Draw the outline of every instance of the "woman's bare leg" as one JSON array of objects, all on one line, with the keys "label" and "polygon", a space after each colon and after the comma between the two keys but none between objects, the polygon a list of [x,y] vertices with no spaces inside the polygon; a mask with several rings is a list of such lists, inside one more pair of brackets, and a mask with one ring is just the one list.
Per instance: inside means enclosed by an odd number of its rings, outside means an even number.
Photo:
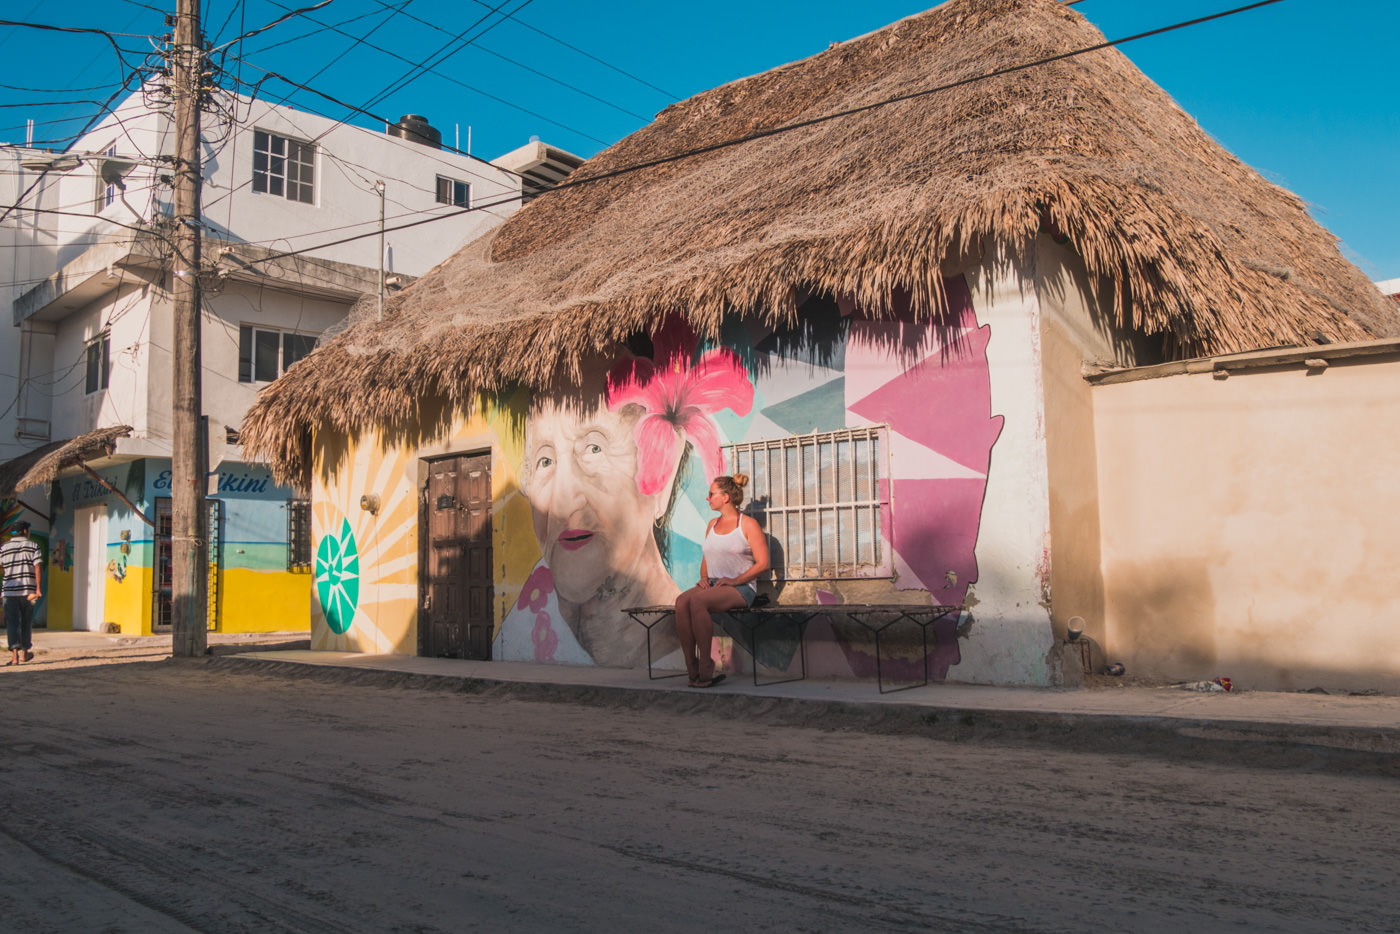
[{"label": "woman's bare leg", "polygon": [[729,610],[744,608],[748,604],[736,588],[726,585],[707,588],[688,601],[689,629],[694,642],[697,667],[697,684],[708,684],[714,677],[714,661],[712,655],[712,643],[714,628],[712,614]]},{"label": "woman's bare leg", "polygon": [[698,680],[699,674],[696,652],[696,641],[691,619],[691,604],[695,595],[700,592],[698,588],[693,588],[684,592],[677,597],[675,615],[678,636],[681,646],[689,681],[692,685]]}]

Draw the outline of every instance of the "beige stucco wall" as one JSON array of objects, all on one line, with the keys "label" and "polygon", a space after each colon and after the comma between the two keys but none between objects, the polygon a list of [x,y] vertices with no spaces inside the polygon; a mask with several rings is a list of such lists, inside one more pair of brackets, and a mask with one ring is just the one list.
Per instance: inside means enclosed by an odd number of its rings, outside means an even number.
[{"label": "beige stucco wall", "polygon": [[1234,372],[1223,380],[1207,372],[1097,386],[1093,390],[1108,655],[1134,673],[1183,680],[1228,676],[1247,689],[1398,690],[1400,683],[1400,459],[1400,354],[1347,359],[1334,348],[1317,348],[1333,360],[1324,371],[1298,364]]},{"label": "beige stucco wall", "polygon": [[1065,638],[1067,619],[1078,616],[1086,620],[1085,632],[1092,638],[1102,641],[1104,613],[1099,541],[1100,528],[1092,393],[1082,374],[1085,362],[1124,363],[1132,359],[1131,350],[1114,338],[1099,314],[1082,262],[1071,252],[1044,235],[1037,241],[1035,281],[1040,310],[1040,334],[1049,507],[1048,592],[1045,596],[1057,640]]},{"label": "beige stucco wall", "polygon": [[[1139,335],[1117,325],[1099,300],[1080,256],[1044,233],[1036,241],[1034,280],[1037,300],[1044,408],[1043,412],[1050,529],[1046,578],[1048,589],[1044,597],[1057,641],[1066,637],[1069,619],[1081,617],[1085,634],[1101,644],[1105,635],[1105,609],[1100,542],[1100,515],[1093,391],[1084,376],[1086,367],[1135,367],[1158,360],[1151,345]],[[1059,652],[1065,684],[1075,683],[1081,662],[1078,652]],[[1106,303],[1112,284],[1101,283]]]}]

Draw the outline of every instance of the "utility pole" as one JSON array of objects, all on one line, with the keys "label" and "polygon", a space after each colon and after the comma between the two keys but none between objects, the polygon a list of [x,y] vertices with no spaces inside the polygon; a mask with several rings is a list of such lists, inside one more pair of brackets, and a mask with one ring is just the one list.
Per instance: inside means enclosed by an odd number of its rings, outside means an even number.
[{"label": "utility pole", "polygon": [[172,297],[173,309],[172,390],[172,654],[177,657],[203,656],[207,647],[208,590],[207,491],[207,444],[202,431],[201,301],[199,279],[201,264],[201,196],[200,108],[203,85],[203,47],[198,0],[178,0],[171,63],[176,149],[174,156]]}]

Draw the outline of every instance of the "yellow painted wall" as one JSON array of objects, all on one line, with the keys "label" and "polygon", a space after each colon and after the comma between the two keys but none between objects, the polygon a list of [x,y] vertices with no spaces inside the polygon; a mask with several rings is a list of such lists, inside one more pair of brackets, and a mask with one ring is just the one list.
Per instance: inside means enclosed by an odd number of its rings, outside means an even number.
[{"label": "yellow painted wall", "polygon": [[[311,599],[311,575],[307,573],[272,572],[236,568],[222,570],[218,632],[259,632],[303,630],[308,627]],[[152,635],[152,607],[153,569],[129,564],[124,579],[117,581],[108,573],[104,586],[104,621],[119,623],[123,635]],[[73,623],[73,574],[50,566],[49,587],[45,594],[49,602],[48,627],[54,630],[71,630]]]},{"label": "yellow painted wall", "polygon": [[302,630],[308,629],[313,576],[309,573],[292,573],[284,571],[265,571],[236,568],[221,571],[218,632],[242,633]]},{"label": "yellow painted wall", "polygon": [[104,622],[115,622],[119,624],[123,635],[149,635],[151,631],[151,607],[153,583],[153,573],[152,568],[128,565],[123,580],[116,581],[110,573],[105,575],[104,598]]}]

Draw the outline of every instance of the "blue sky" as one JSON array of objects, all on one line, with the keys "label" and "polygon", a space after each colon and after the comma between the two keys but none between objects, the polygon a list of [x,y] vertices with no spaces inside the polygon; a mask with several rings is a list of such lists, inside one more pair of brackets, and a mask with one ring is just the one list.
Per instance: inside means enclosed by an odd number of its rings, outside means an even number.
[{"label": "blue sky", "polygon": [[[238,45],[245,82],[273,70],[348,103],[364,106],[411,69],[389,52],[420,63],[480,17],[487,18],[468,35],[490,28],[475,42],[365,109],[390,118],[411,112],[427,115],[450,143],[471,128],[472,152],[489,158],[519,146],[533,135],[586,157],[638,128],[674,99],[820,51],[831,42],[859,35],[926,8],[922,3],[875,0],[854,4],[822,0],[677,4],[623,0],[585,4],[560,0],[506,0],[507,19],[490,12],[500,0],[335,0],[314,13],[290,20]],[[1272,181],[1297,192],[1343,244],[1343,252],[1373,279],[1400,278],[1400,69],[1393,63],[1400,30],[1400,0],[1285,0],[1270,7],[1123,46],[1122,50],[1221,143]],[[0,27],[0,104],[19,105],[0,108],[0,141],[23,143],[26,118],[36,119],[35,139],[61,142],[98,109],[92,102],[41,106],[43,102],[105,99],[121,79],[121,70],[105,38]],[[62,5],[36,0],[8,0],[4,18],[143,35],[164,32],[160,0],[74,0]],[[1083,0],[1074,7],[1112,39],[1244,4],[1246,0]],[[216,46],[313,0],[205,0],[205,29]],[[339,118],[347,111],[298,91],[289,103]],[[293,89],[269,80],[263,91],[278,98]],[[390,51],[380,51],[311,21],[339,29]],[[150,49],[142,38],[126,38],[128,47]]]}]

